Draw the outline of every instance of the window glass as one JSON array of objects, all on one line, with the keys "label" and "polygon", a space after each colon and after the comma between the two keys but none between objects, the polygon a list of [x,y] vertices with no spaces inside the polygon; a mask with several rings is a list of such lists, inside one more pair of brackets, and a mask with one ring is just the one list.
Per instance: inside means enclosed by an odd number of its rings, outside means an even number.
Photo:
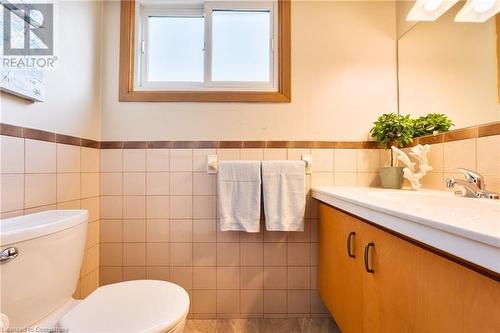
[{"label": "window glass", "polygon": [[269,11],[245,11],[223,10],[213,10],[212,45],[212,81],[269,82],[270,78],[271,18]]},{"label": "window glass", "polygon": [[147,81],[178,82],[203,82],[203,72],[204,54],[203,50],[204,40],[204,21],[203,17],[172,17],[163,16],[161,17],[149,17],[148,24],[149,33],[148,68]]}]

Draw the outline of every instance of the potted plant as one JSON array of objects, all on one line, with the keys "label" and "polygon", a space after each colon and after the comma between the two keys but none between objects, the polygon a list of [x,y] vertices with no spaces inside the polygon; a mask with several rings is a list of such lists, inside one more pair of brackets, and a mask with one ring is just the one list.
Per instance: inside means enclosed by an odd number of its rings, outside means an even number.
[{"label": "potted plant", "polygon": [[417,118],[414,122],[414,137],[418,137],[428,135],[436,135],[437,133],[449,131],[450,127],[454,125],[452,122],[445,114],[429,113],[428,115]]},{"label": "potted plant", "polygon": [[[399,115],[392,113],[381,115],[374,124],[374,126],[370,131],[370,133],[382,148],[389,149],[393,145],[397,147],[403,147],[411,142],[414,134],[414,122],[410,117],[410,115]],[[396,166],[392,149],[391,150],[391,163],[390,167],[382,167],[379,171],[382,188],[401,189],[403,184],[403,167]]]}]

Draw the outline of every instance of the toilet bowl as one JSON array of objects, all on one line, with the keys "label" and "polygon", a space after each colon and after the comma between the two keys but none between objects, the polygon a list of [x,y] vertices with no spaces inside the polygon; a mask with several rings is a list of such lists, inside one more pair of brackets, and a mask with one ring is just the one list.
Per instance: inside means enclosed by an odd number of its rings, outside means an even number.
[{"label": "toilet bowl", "polygon": [[181,333],[183,330],[189,307],[189,296],[184,289],[172,283],[153,280],[137,280],[108,285],[99,288],[61,317],[56,326],[74,333],[84,333],[92,332],[96,333],[129,332],[155,333],[168,332]]},{"label": "toilet bowl", "polygon": [[179,333],[183,331],[189,307],[189,296],[183,288],[170,282],[153,280],[139,280],[116,283],[100,287],[82,301],[72,299],[78,280],[85,246],[88,214],[86,210],[49,211],[7,219],[0,221],[0,252],[16,254],[0,263],[0,280],[1,286],[0,307],[8,319],[10,330],[15,331],[27,330],[32,331],[82,333],[155,333],[172,332]]}]

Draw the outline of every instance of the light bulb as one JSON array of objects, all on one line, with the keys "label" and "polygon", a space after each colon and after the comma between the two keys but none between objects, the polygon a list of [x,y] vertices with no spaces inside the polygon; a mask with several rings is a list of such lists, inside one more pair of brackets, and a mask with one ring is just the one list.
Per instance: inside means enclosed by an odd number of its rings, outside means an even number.
[{"label": "light bulb", "polygon": [[455,18],[455,22],[484,22],[486,21],[495,15],[500,11],[500,0],[468,0],[461,10],[458,13]]},{"label": "light bulb", "polygon": [[479,13],[483,13],[487,11],[492,8],[495,3],[496,0],[475,0],[473,3],[473,10]]},{"label": "light bulb", "polygon": [[460,0],[417,0],[409,12],[407,16],[407,21],[434,21],[456,4]]},{"label": "light bulb", "polygon": [[442,2],[442,0],[426,0],[423,7],[424,7],[425,10],[431,12],[436,10],[437,9],[438,9]]}]

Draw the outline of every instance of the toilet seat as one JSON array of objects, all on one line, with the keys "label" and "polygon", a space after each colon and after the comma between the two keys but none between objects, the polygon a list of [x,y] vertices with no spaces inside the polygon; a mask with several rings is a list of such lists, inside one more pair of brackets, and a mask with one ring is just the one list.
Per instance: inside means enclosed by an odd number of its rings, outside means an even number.
[{"label": "toilet seat", "polygon": [[158,333],[172,330],[186,318],[189,308],[189,297],[186,291],[181,287],[169,282],[152,280],[138,280],[118,283],[100,287],[61,318],[57,326],[68,329],[70,333],[78,332],[93,333],[129,332],[138,333]]}]

